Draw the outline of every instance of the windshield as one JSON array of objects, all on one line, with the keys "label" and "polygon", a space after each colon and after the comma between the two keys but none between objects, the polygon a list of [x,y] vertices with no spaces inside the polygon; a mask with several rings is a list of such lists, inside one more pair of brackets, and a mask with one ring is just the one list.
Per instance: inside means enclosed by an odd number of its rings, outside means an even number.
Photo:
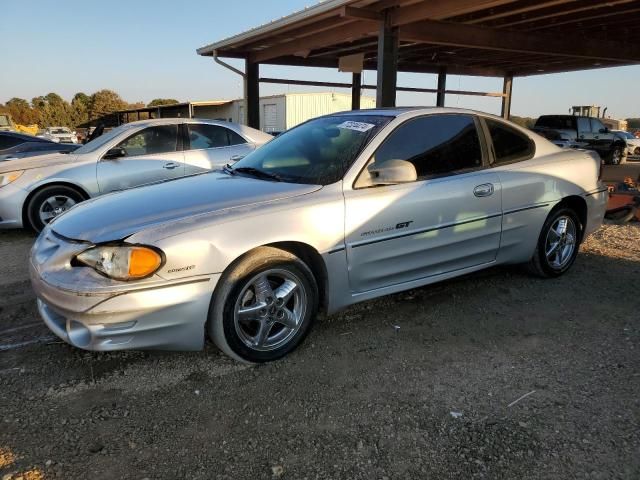
[{"label": "windshield", "polygon": [[269,177],[286,182],[321,185],[327,185],[341,179],[363,148],[393,117],[388,116],[340,115],[314,119],[283,133],[233,165],[233,171],[265,178]]},{"label": "windshield", "polygon": [[75,153],[82,154],[94,152],[119,135],[123,132],[132,128],[133,128],[130,124],[126,124],[118,127],[104,134],[85,144],[81,147],[76,150],[75,149]]},{"label": "windshield", "polygon": [[60,127],[62,128],[54,128],[50,129],[50,133],[55,134],[66,134],[70,133],[70,130],[64,127]]}]

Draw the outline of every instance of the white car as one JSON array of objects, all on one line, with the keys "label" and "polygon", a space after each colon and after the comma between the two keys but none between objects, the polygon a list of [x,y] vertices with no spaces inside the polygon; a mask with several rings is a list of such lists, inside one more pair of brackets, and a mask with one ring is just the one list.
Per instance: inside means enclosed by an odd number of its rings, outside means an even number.
[{"label": "white car", "polygon": [[627,147],[627,156],[640,156],[640,138],[637,138],[632,134],[626,131],[615,130],[613,132],[621,136],[625,139]]},{"label": "white car", "polygon": [[66,127],[49,127],[44,129],[41,133],[36,136],[43,138],[59,143],[78,143],[76,132],[71,130]]},{"label": "white car", "polygon": [[39,231],[54,218],[77,203],[107,193],[187,176],[222,167],[238,160],[273,138],[269,134],[235,123],[203,119],[166,118],[132,122],[116,128],[92,140],[71,153],[63,154],[58,153],[0,162],[0,229],[27,227]]}]

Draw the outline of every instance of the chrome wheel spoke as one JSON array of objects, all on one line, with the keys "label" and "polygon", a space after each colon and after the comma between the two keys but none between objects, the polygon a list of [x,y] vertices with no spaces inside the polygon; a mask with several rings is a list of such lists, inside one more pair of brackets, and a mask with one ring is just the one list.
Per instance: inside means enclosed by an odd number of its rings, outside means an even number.
[{"label": "chrome wheel spoke", "polygon": [[276,322],[280,323],[286,327],[290,329],[295,329],[297,326],[297,321],[295,316],[293,312],[286,308],[282,309],[282,316],[276,318]]},{"label": "chrome wheel spoke", "polygon": [[258,331],[253,340],[254,345],[258,347],[263,347],[268,337],[270,331],[273,325],[272,323],[266,320],[261,321],[259,326]]},{"label": "chrome wheel spoke", "polygon": [[253,287],[256,298],[261,302],[269,304],[273,301],[274,293],[270,283],[266,275],[261,275],[257,280],[253,282]]},{"label": "chrome wheel spoke", "polygon": [[287,304],[294,294],[296,289],[298,287],[296,283],[288,279],[287,279],[274,291],[274,295],[277,300],[280,300],[282,305],[287,305]]},{"label": "chrome wheel spoke", "polygon": [[65,202],[60,206],[66,210],[74,206],[76,202],[72,199],[71,198],[67,198]]},{"label": "chrome wheel spoke", "polygon": [[547,258],[550,258],[556,253],[560,246],[560,241],[556,241],[556,242],[552,244],[550,249],[546,251],[546,254]]},{"label": "chrome wheel spoke", "polygon": [[240,321],[249,321],[254,320],[260,316],[264,316],[266,313],[266,304],[261,302],[256,304],[240,308],[237,313]]}]

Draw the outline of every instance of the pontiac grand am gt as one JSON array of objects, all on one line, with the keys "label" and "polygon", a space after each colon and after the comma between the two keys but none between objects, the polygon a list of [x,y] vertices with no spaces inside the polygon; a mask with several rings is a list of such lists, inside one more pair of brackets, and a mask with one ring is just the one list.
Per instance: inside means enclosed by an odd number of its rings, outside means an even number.
[{"label": "pontiac grand am gt", "polygon": [[459,109],[425,108],[350,112],[317,118],[292,129],[221,172],[214,172],[101,197],[69,210],[45,228],[32,249],[30,270],[40,312],[49,329],[73,346],[93,350],[142,349],[201,349],[207,332],[220,349],[242,362],[268,362],[291,352],[306,336],[319,308],[330,313],[354,303],[476,271],[497,264],[527,263],[532,271],[544,277],[556,277],[567,271],[575,260],[580,242],[602,222],[608,192],[598,180],[600,161],[593,152],[563,150],[531,132],[493,116]]}]

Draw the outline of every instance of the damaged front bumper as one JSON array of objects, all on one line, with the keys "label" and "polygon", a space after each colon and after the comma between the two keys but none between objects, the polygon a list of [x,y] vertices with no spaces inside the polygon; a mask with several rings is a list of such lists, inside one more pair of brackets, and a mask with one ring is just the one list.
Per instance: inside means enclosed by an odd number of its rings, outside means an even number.
[{"label": "damaged front bumper", "polygon": [[87,243],[65,239],[46,229],[36,242],[32,250],[30,265],[30,277],[37,299],[39,312],[49,329],[64,341],[79,348],[97,351],[132,349],[196,350],[204,348],[205,326],[212,294],[219,275],[201,276],[168,281],[155,276],[140,282],[118,282],[101,276],[88,267],[72,267],[70,262],[73,257],[88,247]]}]

